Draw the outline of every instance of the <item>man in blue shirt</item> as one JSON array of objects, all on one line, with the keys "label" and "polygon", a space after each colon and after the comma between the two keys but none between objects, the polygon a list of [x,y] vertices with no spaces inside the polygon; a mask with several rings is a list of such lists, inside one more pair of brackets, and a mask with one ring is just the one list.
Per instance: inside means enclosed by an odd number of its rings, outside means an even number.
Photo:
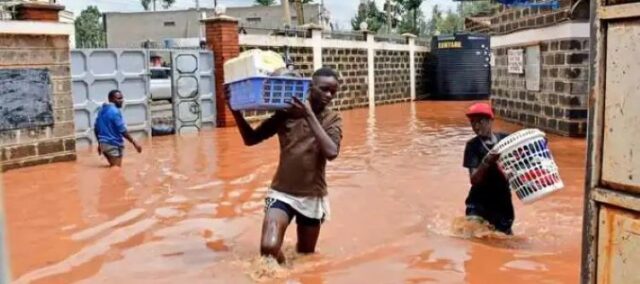
[{"label": "man in blue shirt", "polygon": [[123,138],[127,139],[135,148],[139,154],[142,150],[140,145],[129,135],[120,109],[122,108],[124,101],[123,94],[118,90],[111,90],[108,95],[108,102],[101,107],[97,116],[94,129],[96,137],[98,141],[98,153],[105,156],[111,167],[115,166],[120,167],[122,162],[124,143]]}]

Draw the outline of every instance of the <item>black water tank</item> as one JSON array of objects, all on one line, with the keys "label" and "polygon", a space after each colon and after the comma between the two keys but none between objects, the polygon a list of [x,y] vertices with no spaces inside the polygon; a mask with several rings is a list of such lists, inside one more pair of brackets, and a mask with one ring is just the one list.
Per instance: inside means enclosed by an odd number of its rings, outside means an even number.
[{"label": "black water tank", "polygon": [[432,38],[431,48],[432,54],[431,61],[427,65],[432,76],[429,81],[431,85],[431,98],[447,100],[466,100],[485,99],[489,97],[491,89],[490,40],[488,36],[477,34],[455,34],[453,35],[436,36]]}]

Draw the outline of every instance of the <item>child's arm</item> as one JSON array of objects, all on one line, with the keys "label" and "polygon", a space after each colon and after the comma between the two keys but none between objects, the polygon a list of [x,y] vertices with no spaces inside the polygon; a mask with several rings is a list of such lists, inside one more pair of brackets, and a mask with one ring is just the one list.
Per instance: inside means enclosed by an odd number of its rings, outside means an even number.
[{"label": "child's arm", "polygon": [[488,170],[492,164],[496,162],[499,157],[499,154],[491,152],[485,156],[482,161],[477,168],[469,168],[471,184],[476,185],[482,182],[484,179]]},{"label": "child's arm", "polygon": [[232,111],[233,116],[235,120],[240,133],[246,146],[252,146],[258,144],[276,134],[279,126],[284,121],[284,117],[281,113],[277,113],[273,115],[273,116],[266,120],[255,129],[253,129],[249,123],[248,123],[240,111]]},{"label": "child's arm", "polygon": [[337,144],[331,138],[324,129],[318,120],[315,115],[310,115],[305,118],[309,125],[317,141],[320,146],[321,151],[325,157],[329,161],[333,160],[338,157],[339,152],[339,148]]},{"label": "child's arm", "polygon": [[308,123],[320,147],[319,147],[322,153],[326,159],[330,161],[336,159],[339,153],[339,145],[331,137],[325,130],[314,114],[308,102],[301,102],[298,98],[294,97],[293,107],[297,109],[304,109],[304,118]]},{"label": "child's arm", "polygon": [[246,146],[253,146],[260,143],[276,134],[279,126],[285,121],[285,116],[282,112],[277,112],[271,117],[264,121],[254,130],[249,123],[248,123],[241,112],[232,109],[230,105],[230,96],[227,89],[225,88],[227,103],[227,105],[231,111],[240,133]]}]

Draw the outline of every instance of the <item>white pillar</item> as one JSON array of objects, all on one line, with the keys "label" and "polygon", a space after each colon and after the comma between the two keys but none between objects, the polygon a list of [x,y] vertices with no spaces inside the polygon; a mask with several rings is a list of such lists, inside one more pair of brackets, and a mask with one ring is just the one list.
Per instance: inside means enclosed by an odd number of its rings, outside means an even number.
[{"label": "white pillar", "polygon": [[415,42],[416,36],[412,34],[402,34],[407,38],[409,47],[410,67],[410,96],[412,101],[416,101],[416,78],[415,55],[416,49]]},{"label": "white pillar", "polygon": [[322,68],[323,63],[322,62],[322,29],[318,27],[315,27],[311,28],[312,39],[313,49],[313,65],[314,71],[319,69]]},{"label": "white pillar", "polygon": [[375,46],[374,35],[370,33],[366,33],[367,46],[368,58],[368,100],[370,109],[375,107],[375,63],[374,59],[375,55]]}]

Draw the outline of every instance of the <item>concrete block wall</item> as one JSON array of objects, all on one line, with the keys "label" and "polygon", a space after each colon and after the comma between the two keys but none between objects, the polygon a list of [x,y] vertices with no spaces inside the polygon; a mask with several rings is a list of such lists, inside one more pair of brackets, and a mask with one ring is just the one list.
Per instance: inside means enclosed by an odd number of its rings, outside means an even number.
[{"label": "concrete block wall", "polygon": [[[557,10],[550,7],[541,7],[529,8],[500,6],[491,17],[491,45],[495,64],[492,68],[492,92],[491,99],[498,116],[503,119],[521,124],[527,127],[534,127],[562,135],[579,137],[586,135],[586,129],[588,112],[589,42],[590,32],[589,21],[589,0],[559,0],[560,6]],[[508,58],[507,54],[509,49],[525,49],[536,45],[540,46],[540,91],[527,91],[525,85],[525,74],[509,74],[507,70],[508,66]]]},{"label": "concrete block wall", "polygon": [[403,51],[377,50],[375,57],[375,104],[386,104],[407,101],[411,100],[410,63],[409,52]]},{"label": "concrete block wall", "polygon": [[526,125],[569,136],[586,136],[587,124],[588,91],[589,85],[588,79],[589,69],[589,38],[574,38],[573,39],[546,41],[540,43],[541,66],[540,91],[526,91],[524,74],[508,74],[507,69],[507,51],[512,48],[525,48],[526,46],[513,46],[494,49],[495,65],[492,69],[492,101],[494,109],[501,118]]},{"label": "concrete block wall", "polygon": [[427,72],[425,64],[425,60],[426,60],[430,52],[415,52],[415,58],[414,67],[416,71],[416,98],[422,98],[428,96],[427,83],[427,77],[426,79]]},{"label": "concrete block wall", "polygon": [[328,48],[322,50],[322,61],[324,66],[328,66],[338,71],[341,78],[341,86],[336,98],[333,101],[333,108],[341,110],[359,107],[364,107],[368,105],[368,61],[366,49],[332,48]]},{"label": "concrete block wall", "polygon": [[501,5],[497,9],[491,19],[491,35],[508,34],[517,31],[543,27],[571,20],[570,19],[570,10],[573,4],[580,0],[559,0],[560,4],[559,9],[553,9],[550,7],[539,7],[523,8],[517,7],[511,8]]},{"label": "concrete block wall", "polygon": [[69,35],[45,35],[0,33],[0,69],[45,68],[50,71],[53,92],[51,100],[54,114],[54,126],[37,127],[4,131],[0,131],[0,168],[4,171],[15,168],[41,164],[62,161],[76,160],[74,125],[71,85],[69,47]]},{"label": "concrete block wall", "polygon": [[[429,53],[429,47],[415,45],[415,36],[407,35],[407,43],[401,44],[391,42],[375,41],[373,34],[360,35],[355,38],[366,38],[366,40],[344,40],[327,37],[319,30],[311,29],[311,38],[289,37],[274,35],[240,35],[240,45],[242,50],[258,47],[284,53],[284,46],[289,46],[296,68],[303,71],[304,76],[312,75],[306,71],[315,70],[323,66],[333,67],[339,74],[341,78],[341,89],[333,103],[334,108],[340,110],[398,102],[407,101],[417,98],[417,94],[424,94],[423,82],[424,68],[424,59]],[[261,116],[267,113],[246,113],[251,116]]]}]

